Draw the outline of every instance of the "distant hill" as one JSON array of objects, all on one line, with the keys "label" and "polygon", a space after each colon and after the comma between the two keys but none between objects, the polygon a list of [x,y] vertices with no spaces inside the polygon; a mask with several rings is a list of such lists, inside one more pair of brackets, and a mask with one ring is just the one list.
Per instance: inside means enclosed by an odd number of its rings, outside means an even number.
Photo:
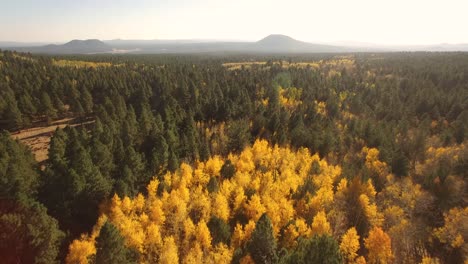
[{"label": "distant hill", "polygon": [[330,45],[316,44],[308,43],[296,40],[288,36],[282,35],[270,35],[256,42],[232,42],[197,40],[114,40],[102,41],[94,39],[86,40],[73,40],[67,43],[60,45],[53,44],[42,46],[32,46],[28,47],[20,46],[10,48],[19,51],[36,53],[59,54],[84,54],[101,53],[122,52],[159,54],[162,53],[217,53],[221,52],[254,53],[308,53],[331,52],[341,52],[350,51],[345,48]]},{"label": "distant hill", "polygon": [[343,52],[351,50],[341,47],[327,45],[308,43],[296,40],[288,36],[282,35],[270,35],[256,42],[234,42],[212,41],[197,41],[181,40],[177,41],[161,40],[134,41],[128,40],[119,40],[105,41],[110,44],[115,48],[131,50],[136,48],[138,53],[188,53],[217,52],[257,53],[307,53],[330,52]]},{"label": "distant hill", "polygon": [[307,53],[311,52],[315,53],[320,52],[342,52],[347,50],[345,48],[336,46],[310,43],[299,41],[285,35],[276,34],[272,34],[264,38],[249,46],[249,49],[259,52],[287,53]]},{"label": "distant hill", "polygon": [[[5,42],[1,45],[2,49],[10,49],[25,52],[55,54],[83,54],[106,53],[128,53],[151,54],[184,53],[297,53],[330,53],[353,52],[377,52],[400,51],[468,51],[468,44],[450,44],[428,45],[380,45],[369,43],[361,43],[339,42],[331,44],[327,43],[311,43],[300,41],[285,35],[273,34],[255,42],[245,42],[202,40],[122,40],[118,39],[114,40],[101,41],[96,39],[82,40],[73,40],[67,43],[60,45],[55,44],[36,46],[31,43],[27,48],[25,43]],[[8,44],[12,44],[11,48],[5,47]]]},{"label": "distant hill", "polygon": [[109,45],[99,40],[95,39],[89,39],[87,40],[73,40],[64,44],[60,45],[53,44],[37,47],[24,47],[18,48],[15,50],[36,53],[61,54],[80,54],[103,53],[112,52],[113,48]]}]

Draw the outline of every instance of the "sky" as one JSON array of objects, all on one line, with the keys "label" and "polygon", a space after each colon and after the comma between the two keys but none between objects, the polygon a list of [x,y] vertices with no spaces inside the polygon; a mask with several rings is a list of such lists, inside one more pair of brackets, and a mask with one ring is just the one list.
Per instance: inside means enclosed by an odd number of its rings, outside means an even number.
[{"label": "sky", "polygon": [[89,39],[94,38],[104,40],[119,39],[195,39],[256,41],[270,34],[284,34],[299,40],[311,42],[328,42],[351,41],[393,45],[404,44],[468,43],[468,0],[462,0],[282,0],[139,0],[0,0],[0,41],[41,42],[64,42],[74,39]]}]

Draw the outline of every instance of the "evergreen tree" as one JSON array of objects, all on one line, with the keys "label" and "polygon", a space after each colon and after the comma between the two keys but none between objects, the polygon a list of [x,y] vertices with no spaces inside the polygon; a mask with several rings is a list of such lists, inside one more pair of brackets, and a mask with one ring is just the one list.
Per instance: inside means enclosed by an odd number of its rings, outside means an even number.
[{"label": "evergreen tree", "polygon": [[316,235],[309,239],[301,239],[296,249],[292,252],[284,256],[280,261],[280,263],[303,264],[338,264],[343,263],[342,257],[340,251],[339,246],[335,239],[328,235]]},{"label": "evergreen tree", "polygon": [[231,233],[229,225],[221,219],[213,216],[207,224],[208,228],[209,228],[212,239],[212,243],[213,245],[217,245],[219,243],[224,243],[225,245],[229,245],[230,243]]},{"label": "evergreen tree", "polygon": [[125,242],[123,238],[117,228],[111,223],[108,220],[102,227],[100,231],[99,235],[96,239],[96,247],[95,264],[105,264],[109,263],[122,264],[138,263],[138,256],[136,251],[129,249],[125,246]]},{"label": "evergreen tree", "polygon": [[26,205],[5,200],[0,203],[0,228],[1,232],[0,239],[0,256],[2,256],[2,263],[58,263],[57,257],[59,254],[60,245],[64,236],[64,232],[60,231],[56,220],[47,214],[47,209],[36,201]]},{"label": "evergreen tree", "polygon": [[37,192],[37,188],[39,184],[39,177],[38,168],[32,155],[28,148],[18,142],[12,140],[9,134],[5,132],[0,132],[0,199],[24,201],[36,199]]},{"label": "evergreen tree", "polygon": [[260,218],[256,224],[255,228],[253,232],[250,240],[248,241],[247,250],[252,258],[257,264],[262,263],[277,263],[276,241],[273,232],[271,221],[265,212]]},{"label": "evergreen tree", "polygon": [[227,159],[221,168],[220,173],[222,178],[224,179],[228,179],[232,178],[235,174],[236,170],[234,165],[232,164],[231,160]]}]

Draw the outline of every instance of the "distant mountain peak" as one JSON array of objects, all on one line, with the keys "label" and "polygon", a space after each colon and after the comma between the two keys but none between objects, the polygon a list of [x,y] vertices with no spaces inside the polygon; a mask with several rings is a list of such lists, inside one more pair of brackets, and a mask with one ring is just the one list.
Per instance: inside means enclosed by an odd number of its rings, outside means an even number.
[{"label": "distant mountain peak", "polygon": [[280,34],[271,34],[266,37],[258,41],[257,43],[263,43],[280,42],[301,42],[299,41],[298,41],[289,36]]},{"label": "distant mountain peak", "polygon": [[81,40],[75,39],[61,45],[51,44],[43,46],[27,48],[23,48],[29,51],[40,53],[63,54],[82,54],[101,53],[110,52],[114,49],[109,45],[97,39],[93,39]]},{"label": "distant mountain peak", "polygon": [[329,45],[325,45],[309,43],[297,40],[289,36],[280,34],[272,34],[254,43],[252,48],[256,51],[262,52],[285,53],[294,52],[292,53],[309,52],[340,52],[342,48],[338,47]]},{"label": "distant mountain peak", "polygon": [[108,46],[108,45],[101,41],[97,39],[91,39],[81,40],[75,39],[63,44],[66,45],[93,45]]},{"label": "distant mountain peak", "polygon": [[88,53],[107,52],[112,51],[112,47],[109,45],[97,39],[90,39],[82,40],[74,39],[62,45],[55,46],[58,53]]}]

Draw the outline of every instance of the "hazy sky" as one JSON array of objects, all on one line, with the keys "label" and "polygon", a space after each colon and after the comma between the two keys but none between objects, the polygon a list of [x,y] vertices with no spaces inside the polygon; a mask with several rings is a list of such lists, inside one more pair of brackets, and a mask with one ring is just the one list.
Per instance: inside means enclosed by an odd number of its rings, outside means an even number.
[{"label": "hazy sky", "polygon": [[280,1],[270,0],[90,0],[0,0],[0,41],[26,41],[61,42],[77,39],[97,38],[102,39],[203,39],[236,40],[257,40],[272,33],[288,35],[299,40],[314,42],[338,41],[342,40],[392,44],[468,43],[468,0],[286,0]]}]

